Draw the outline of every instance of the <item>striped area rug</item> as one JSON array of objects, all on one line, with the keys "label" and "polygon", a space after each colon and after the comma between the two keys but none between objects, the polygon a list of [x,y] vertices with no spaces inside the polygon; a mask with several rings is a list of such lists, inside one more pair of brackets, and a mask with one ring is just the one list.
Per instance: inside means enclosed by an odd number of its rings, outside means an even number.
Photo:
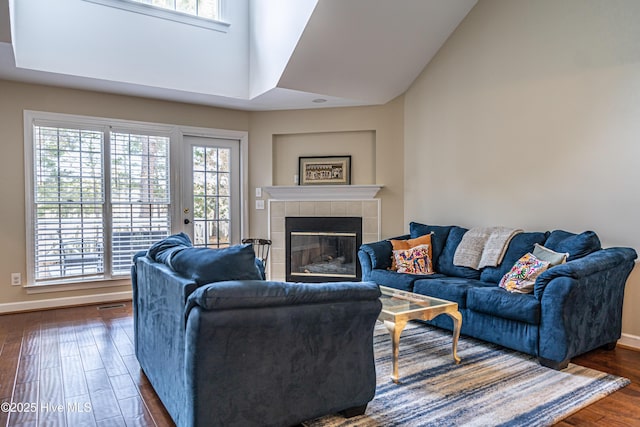
[{"label": "striped area rug", "polygon": [[377,376],[376,397],[369,404],[365,415],[348,419],[337,415],[324,417],[303,424],[310,427],[358,426],[362,427],[395,426],[549,426],[630,383],[627,379],[571,364],[565,370],[557,371],[540,366],[534,357],[466,337],[460,337],[457,354],[463,359],[460,365],[454,364],[451,352],[451,332],[412,322],[403,331],[400,342],[399,385],[391,381],[391,338],[381,323],[376,327],[374,339]]}]

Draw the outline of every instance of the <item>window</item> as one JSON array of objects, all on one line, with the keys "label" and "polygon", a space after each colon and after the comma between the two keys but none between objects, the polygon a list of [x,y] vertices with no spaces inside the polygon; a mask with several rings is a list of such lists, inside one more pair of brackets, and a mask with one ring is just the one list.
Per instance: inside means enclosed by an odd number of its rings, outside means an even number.
[{"label": "window", "polygon": [[180,12],[213,20],[219,20],[219,7],[218,0],[132,0],[140,3]]},{"label": "window", "polygon": [[83,0],[88,2],[155,17],[200,27],[226,33],[229,27],[229,23],[223,22],[223,0]]},{"label": "window", "polygon": [[147,249],[152,243],[168,235],[170,231],[169,138],[165,136],[153,136],[130,133],[112,132],[111,137],[111,177],[111,227],[112,275],[129,275],[132,255],[138,251]]},{"label": "window", "polygon": [[98,128],[90,125],[73,126],[62,124],[34,121],[32,125],[33,183],[31,199],[33,220],[32,284],[43,284],[116,278],[129,275],[132,256],[138,251],[148,248],[152,243],[169,234],[171,229],[170,213],[169,152],[170,139],[168,135],[159,135],[143,131],[114,131],[107,127]]},{"label": "window", "polygon": [[214,248],[240,243],[246,218],[241,205],[241,194],[247,194],[247,172],[243,160],[247,155],[247,133],[243,132],[31,111],[25,111],[26,230],[27,240],[27,285],[33,293],[89,287],[110,286],[104,281],[128,279],[133,255],[171,233],[186,232],[196,245]]},{"label": "window", "polygon": [[104,141],[102,132],[90,129],[59,128],[48,126],[34,126],[34,160],[35,176],[33,213],[35,212],[35,280],[80,276],[102,275],[103,271],[104,220],[103,151]]}]

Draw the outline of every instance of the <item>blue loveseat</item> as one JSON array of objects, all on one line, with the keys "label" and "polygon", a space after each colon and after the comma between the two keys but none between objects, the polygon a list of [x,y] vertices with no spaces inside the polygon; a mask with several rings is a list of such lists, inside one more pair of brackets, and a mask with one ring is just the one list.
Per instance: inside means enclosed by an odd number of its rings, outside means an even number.
[{"label": "blue loveseat", "polygon": [[[613,348],[620,337],[623,299],[625,283],[634,266],[637,255],[635,250],[621,247],[602,249],[599,238],[591,231],[575,234],[560,230],[549,232],[525,232],[518,234],[510,241],[501,264],[496,267],[486,267],[480,270],[453,265],[454,254],[467,229],[457,226],[428,225],[412,222],[409,234],[394,239],[414,238],[431,233],[432,255],[435,273],[428,275],[405,274],[390,270],[393,245],[387,240],[362,245],[358,254],[362,269],[363,280],[372,281],[377,284],[457,302],[463,318],[461,333],[536,356],[542,365],[558,369],[566,367],[572,357],[600,347]],[[498,286],[500,280],[522,256],[533,250],[536,243],[555,251],[568,253],[567,262],[553,267],[538,276],[532,294],[511,293]],[[452,330],[452,321],[446,316],[439,316],[428,323]]]},{"label": "blue loveseat", "polygon": [[381,308],[379,287],[372,283],[350,283],[299,284],[266,281],[250,245],[240,245],[220,250],[193,248],[186,235],[175,235],[155,244],[146,252],[137,254],[132,268],[135,350],[139,364],[177,426],[287,426],[328,414],[342,412],[346,417],[364,413],[368,402],[374,397],[376,381],[373,351],[373,329]]}]

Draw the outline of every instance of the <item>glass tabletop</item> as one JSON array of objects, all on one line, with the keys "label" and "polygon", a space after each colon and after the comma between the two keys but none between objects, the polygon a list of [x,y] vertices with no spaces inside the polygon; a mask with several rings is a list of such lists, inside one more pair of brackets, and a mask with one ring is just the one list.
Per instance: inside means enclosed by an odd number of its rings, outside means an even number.
[{"label": "glass tabletop", "polygon": [[395,314],[421,310],[455,304],[453,302],[427,296],[416,294],[410,292],[402,291],[396,289],[383,286],[379,286],[382,293],[380,299],[383,305],[382,310]]}]

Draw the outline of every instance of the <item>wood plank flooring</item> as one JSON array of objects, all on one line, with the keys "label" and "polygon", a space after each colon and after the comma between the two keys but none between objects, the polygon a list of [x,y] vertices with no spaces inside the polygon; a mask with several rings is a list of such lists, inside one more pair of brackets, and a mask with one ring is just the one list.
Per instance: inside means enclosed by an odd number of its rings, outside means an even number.
[{"label": "wood plank flooring", "polygon": [[[173,426],[171,419],[138,365],[134,352],[131,302],[125,302],[123,307],[100,309],[96,306],[89,306],[4,315],[0,315],[0,403],[13,405],[14,412],[0,411],[0,426],[94,426],[101,427],[124,426]],[[640,352],[618,348],[613,351],[597,350],[574,359],[574,363],[629,378],[632,384],[595,403],[560,422],[558,426],[640,426]]]},{"label": "wood plank flooring", "polygon": [[123,307],[99,310],[97,306],[89,306],[5,315],[0,316],[0,403],[13,402],[13,411],[0,410],[0,425],[15,426],[173,426],[172,421],[142,372],[135,357],[133,339],[133,325],[130,302],[125,302]]}]

